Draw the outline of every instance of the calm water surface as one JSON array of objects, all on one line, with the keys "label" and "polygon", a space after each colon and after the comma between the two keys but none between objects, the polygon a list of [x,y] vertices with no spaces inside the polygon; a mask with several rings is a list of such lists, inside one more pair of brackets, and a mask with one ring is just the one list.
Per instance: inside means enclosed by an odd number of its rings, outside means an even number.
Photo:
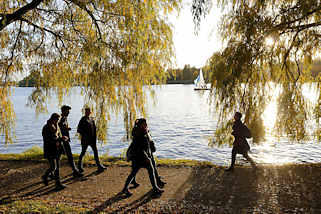
[{"label": "calm water surface", "polygon": [[[215,112],[210,112],[210,106],[208,102],[208,91],[193,91],[193,85],[166,85],[156,88],[156,98],[154,103],[151,99],[148,105],[148,123],[154,140],[157,146],[156,157],[161,158],[184,159],[202,160],[213,162],[214,164],[226,166],[230,163],[231,148],[227,146],[219,147],[208,147],[209,140],[216,128],[216,119]],[[6,146],[3,144],[4,139],[0,137],[0,153],[20,153],[34,146],[42,147],[42,141],[41,130],[52,112],[60,112],[56,99],[52,99],[48,106],[49,113],[36,116],[34,109],[26,106],[28,94],[29,96],[33,88],[15,88],[12,98],[14,103],[14,107],[16,114],[16,143]],[[269,136],[266,142],[261,145],[251,145],[251,151],[250,155],[260,164],[282,164],[286,163],[321,162],[321,145],[317,142],[313,141],[302,143],[291,142],[287,139],[277,140]],[[99,150],[100,154],[107,154],[113,156],[120,156],[124,150],[128,147],[128,142],[124,140],[125,131],[122,116],[113,116],[108,132],[108,144],[104,145],[99,145]],[[78,88],[74,88],[72,95],[65,99],[64,103],[73,106],[68,120],[71,127],[72,149],[74,153],[80,153],[81,149],[79,139],[75,136],[77,125],[82,115],[81,110],[84,102]],[[242,164],[246,164],[241,156],[238,156],[237,163]]]}]

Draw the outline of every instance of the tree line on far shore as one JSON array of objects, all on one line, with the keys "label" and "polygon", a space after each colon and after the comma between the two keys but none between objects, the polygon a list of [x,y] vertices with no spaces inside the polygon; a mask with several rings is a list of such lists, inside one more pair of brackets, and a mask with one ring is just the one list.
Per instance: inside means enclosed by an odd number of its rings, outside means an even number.
[{"label": "tree line on far shore", "polygon": [[[199,73],[200,69],[202,69],[203,75],[206,82],[209,82],[210,72],[208,69],[204,68],[197,68],[193,66],[187,65],[185,65],[184,68],[170,69],[167,70],[168,76],[166,82],[166,84],[193,84]],[[41,78],[40,73],[36,71],[34,71],[29,75],[24,78],[18,82],[17,83],[16,85],[20,87],[33,87],[37,85],[42,82]],[[74,81],[74,85],[79,85],[80,82],[78,82],[76,77]]]},{"label": "tree line on far shore", "polygon": [[[210,69],[205,66],[205,67],[201,68],[197,68],[188,64],[183,67],[185,68],[169,69],[167,70],[168,76],[166,82],[166,84],[193,84],[199,73],[200,69],[202,69],[203,75],[206,83],[210,82]],[[41,78],[39,72],[35,71],[29,75],[24,78],[18,82],[17,83],[16,85],[20,87],[33,87],[33,86],[37,85],[38,81],[41,81]],[[312,67],[311,70],[313,76],[317,76],[321,71],[321,59],[319,59],[314,62]],[[75,85],[76,85],[80,84],[79,83],[76,78],[75,81]]]}]

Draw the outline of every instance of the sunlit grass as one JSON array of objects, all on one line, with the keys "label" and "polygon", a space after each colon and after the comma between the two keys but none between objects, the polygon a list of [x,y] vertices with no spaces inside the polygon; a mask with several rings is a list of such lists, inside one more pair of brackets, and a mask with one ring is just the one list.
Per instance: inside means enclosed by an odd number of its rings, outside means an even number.
[{"label": "sunlit grass", "polygon": [[[43,150],[39,146],[35,146],[21,153],[13,154],[0,154],[0,160],[21,160],[46,161],[43,157]],[[202,161],[182,159],[156,159],[157,165],[172,166],[216,166],[210,162],[206,161]],[[132,163],[127,161],[122,155],[118,157],[109,156],[107,151],[106,153],[100,155],[99,158],[102,163],[107,166],[112,165],[128,166]],[[95,165],[95,161],[94,156],[87,152],[83,158],[83,164]],[[75,161],[78,161],[79,154],[73,154]],[[62,160],[67,160],[67,157],[64,155],[62,155]]]},{"label": "sunlit grass", "polygon": [[6,214],[7,213],[28,214],[32,213],[36,214],[45,213],[58,213],[62,214],[77,213],[87,213],[88,211],[87,209],[83,208],[78,208],[76,209],[73,207],[68,206],[63,204],[64,203],[59,203],[55,205],[50,205],[45,201],[41,201],[29,200],[27,201],[17,201],[3,205],[0,205],[0,213]]}]

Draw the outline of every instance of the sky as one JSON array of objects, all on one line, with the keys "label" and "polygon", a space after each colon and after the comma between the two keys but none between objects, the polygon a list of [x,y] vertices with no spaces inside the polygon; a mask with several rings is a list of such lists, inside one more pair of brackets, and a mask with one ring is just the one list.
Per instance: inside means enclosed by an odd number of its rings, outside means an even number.
[{"label": "sky", "polygon": [[199,68],[204,66],[207,60],[213,53],[221,48],[222,44],[219,38],[218,33],[217,26],[220,19],[221,13],[220,9],[213,7],[208,15],[201,22],[200,30],[198,34],[199,35],[195,35],[194,26],[191,10],[191,5],[186,3],[180,12],[178,17],[176,12],[176,14],[171,16],[169,20],[174,25],[173,32],[173,41],[175,49],[176,55],[176,68],[182,68],[188,64],[195,67]]}]

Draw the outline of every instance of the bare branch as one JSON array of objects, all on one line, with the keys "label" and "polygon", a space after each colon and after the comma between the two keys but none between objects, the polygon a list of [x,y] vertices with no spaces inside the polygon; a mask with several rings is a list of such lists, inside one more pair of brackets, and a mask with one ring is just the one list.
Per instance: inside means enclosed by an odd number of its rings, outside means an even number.
[{"label": "bare branch", "polygon": [[[319,6],[313,10],[305,14],[304,15],[304,16],[298,18],[288,22],[281,23],[275,26],[276,29],[282,29],[286,26],[289,26],[299,21],[301,21],[309,16],[311,16],[313,14],[321,11],[321,5]],[[316,22],[319,23],[318,25],[312,25],[309,27],[312,27],[320,25],[320,23],[321,22]]]},{"label": "bare branch", "polygon": [[97,31],[99,35],[99,40],[102,41],[103,41],[101,31],[96,18],[95,18],[93,14],[86,6],[86,5],[81,3],[77,0],[71,0],[71,2],[72,2],[78,6],[80,8],[87,12],[87,13],[91,18],[93,22],[96,27]]},{"label": "bare branch", "polygon": [[[284,57],[283,61],[284,60],[283,64],[281,68],[282,71],[285,65],[287,68],[286,61],[287,59],[291,50],[292,50],[295,40],[298,35],[300,31],[297,31],[292,40],[291,44],[289,48],[284,56]],[[294,79],[292,72],[291,74],[290,72],[292,79]],[[288,68],[286,71],[287,77],[288,75],[288,70],[287,72]]]},{"label": "bare branch", "polygon": [[1,14],[2,18],[0,21],[0,31],[1,31],[7,26],[13,22],[18,21],[16,20],[21,20],[22,16],[28,12],[36,8],[43,0],[33,0],[32,2],[24,6],[13,13],[11,14]]},{"label": "bare branch", "polygon": [[13,64],[14,53],[19,39],[21,33],[22,25],[22,21],[20,22],[19,31],[15,40],[15,42],[13,47],[11,51],[11,55],[10,60],[9,58],[10,63],[7,67],[5,74],[5,82],[7,82],[9,75],[9,70],[10,68]]},{"label": "bare branch", "polygon": [[36,28],[47,32],[51,34],[60,40],[64,48],[66,48],[65,43],[64,45],[63,37],[57,33],[49,29],[42,27],[39,26],[33,23],[28,20],[22,18],[21,20],[28,23],[30,25]]}]

